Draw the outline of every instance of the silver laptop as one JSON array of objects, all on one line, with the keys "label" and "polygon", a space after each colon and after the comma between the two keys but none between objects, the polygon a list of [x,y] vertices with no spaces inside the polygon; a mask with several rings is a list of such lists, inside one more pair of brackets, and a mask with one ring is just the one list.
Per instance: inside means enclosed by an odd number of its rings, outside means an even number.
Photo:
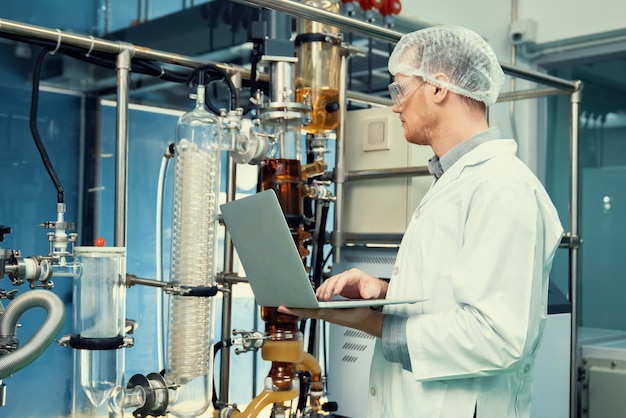
[{"label": "silver laptop", "polygon": [[420,302],[418,300],[356,299],[343,299],[327,301],[318,301],[293,239],[276,195],[272,189],[221,205],[222,217],[236,249],[258,304],[263,306],[274,307],[282,305],[294,308],[347,308],[376,306]]}]

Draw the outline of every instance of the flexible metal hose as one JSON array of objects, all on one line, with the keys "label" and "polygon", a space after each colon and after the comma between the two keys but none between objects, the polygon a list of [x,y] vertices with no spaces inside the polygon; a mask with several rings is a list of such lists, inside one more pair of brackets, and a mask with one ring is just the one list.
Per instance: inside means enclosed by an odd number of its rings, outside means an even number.
[{"label": "flexible metal hose", "polygon": [[47,312],[47,317],[39,329],[25,344],[16,350],[0,358],[0,380],[27,366],[39,357],[54,339],[62,328],[65,318],[65,306],[61,299],[54,293],[42,290],[33,290],[19,296],[11,302],[0,316],[0,338],[11,338],[15,336],[17,321],[27,311],[36,307],[44,308]]}]

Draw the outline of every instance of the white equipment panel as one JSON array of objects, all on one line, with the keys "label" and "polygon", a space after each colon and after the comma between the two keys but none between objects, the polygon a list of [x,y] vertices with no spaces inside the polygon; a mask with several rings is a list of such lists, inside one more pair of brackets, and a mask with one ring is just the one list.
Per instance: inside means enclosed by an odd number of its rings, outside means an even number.
[{"label": "white equipment panel", "polygon": [[626,398],[623,393],[626,386],[626,337],[622,331],[616,331],[604,330],[605,338],[600,338],[596,331],[596,338],[591,338],[587,341],[583,340],[581,346],[581,367],[582,387],[580,401],[582,418],[612,418],[624,416],[626,409]]},{"label": "white equipment panel", "polygon": [[[434,180],[431,175],[415,177],[402,177],[347,181],[344,187],[344,215],[342,221],[342,230],[347,233],[379,234],[401,234],[405,231],[413,211]],[[390,107],[358,110],[346,112],[345,171],[371,170],[425,166],[433,154],[431,147],[409,144],[405,139],[403,129],[398,115],[392,112]]]}]

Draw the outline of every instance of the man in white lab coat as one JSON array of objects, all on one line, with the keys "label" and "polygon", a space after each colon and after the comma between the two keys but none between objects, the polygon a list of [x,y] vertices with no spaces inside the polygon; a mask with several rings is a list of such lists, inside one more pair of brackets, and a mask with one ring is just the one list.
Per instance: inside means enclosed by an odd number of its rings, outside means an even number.
[{"label": "man in white lab coat", "polygon": [[488,128],[485,108],[496,101],[504,76],[493,50],[474,32],[459,27],[439,26],[404,35],[390,56],[389,69],[396,79],[390,86],[394,112],[399,114],[408,142],[432,147],[435,156],[428,162],[436,180],[415,211],[401,244],[389,284],[355,269],[330,277],[317,290],[318,299],[327,300],[335,293],[351,297],[419,298],[428,301],[412,305],[390,305],[381,312],[366,308],[328,310],[278,309],[299,316],[314,317],[367,332],[378,337],[371,369],[368,416],[394,418],[488,418],[529,417],[534,359],[540,342],[547,315],[548,274],[563,231],[554,207],[538,179],[516,156],[516,142],[501,138],[497,128]]}]

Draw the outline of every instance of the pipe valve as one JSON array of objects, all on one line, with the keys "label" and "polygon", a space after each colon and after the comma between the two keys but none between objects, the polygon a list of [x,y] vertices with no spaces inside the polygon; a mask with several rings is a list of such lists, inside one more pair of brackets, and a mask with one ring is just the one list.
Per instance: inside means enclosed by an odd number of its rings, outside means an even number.
[{"label": "pipe valve", "polygon": [[[50,280],[52,273],[52,269],[47,258],[34,256],[22,258],[20,250],[0,249],[0,280],[5,273],[9,277],[13,285],[18,286],[22,284],[26,281],[30,281],[30,288],[42,287],[48,289],[52,288],[54,284]],[[35,283],[40,280],[41,286]]]},{"label": "pipe valve", "polygon": [[263,346],[264,343],[268,336],[258,331],[233,330],[233,335],[236,336],[231,339],[231,345],[239,345],[243,348],[236,348],[234,353],[239,354],[251,351],[256,351]]},{"label": "pipe valve", "polygon": [[50,251],[49,256],[55,258],[73,255],[73,248],[77,237],[77,233],[71,233],[65,231],[74,229],[74,223],[64,221],[65,207],[65,203],[57,203],[57,220],[45,222],[42,226],[46,229],[55,230],[47,233],[50,244]]}]

